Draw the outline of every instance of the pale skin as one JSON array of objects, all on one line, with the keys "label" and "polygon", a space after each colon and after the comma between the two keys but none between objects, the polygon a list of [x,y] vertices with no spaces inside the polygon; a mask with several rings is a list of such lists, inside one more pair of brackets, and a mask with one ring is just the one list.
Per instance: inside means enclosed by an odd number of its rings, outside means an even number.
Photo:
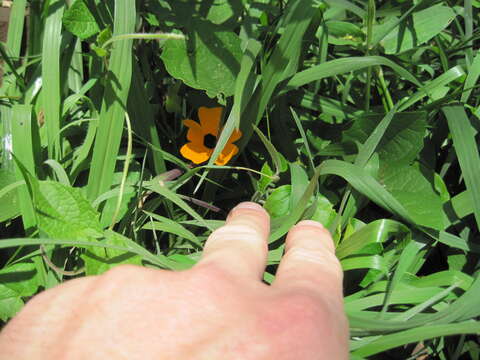
[{"label": "pale skin", "polygon": [[10,321],[0,335],[0,359],[180,359],[300,360],[321,359],[348,359],[348,324],[343,310],[342,271],[334,252],[334,245],[329,232],[318,223],[311,221],[302,221],[289,231],[286,242],[286,251],[271,287],[261,281],[267,259],[267,241],[270,225],[269,215],[259,205],[249,202],[240,204],[231,211],[224,226],[212,233],[206,243],[202,258],[192,269],[180,272],[157,270],[125,265],[116,267],[102,275],[72,280],[34,297],[15,318]]}]

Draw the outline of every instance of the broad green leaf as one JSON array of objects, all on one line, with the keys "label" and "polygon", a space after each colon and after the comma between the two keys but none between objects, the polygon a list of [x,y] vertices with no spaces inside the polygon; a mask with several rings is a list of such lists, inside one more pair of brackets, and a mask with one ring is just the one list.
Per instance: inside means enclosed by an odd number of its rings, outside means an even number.
[{"label": "broad green leaf", "polygon": [[166,40],[161,57],[169,74],[174,77],[181,80],[190,87],[205,90],[211,98],[221,94],[228,96],[233,95],[235,87],[235,80],[240,68],[241,53],[239,37],[234,33],[221,30],[205,22],[195,22],[194,31],[184,40]]},{"label": "broad green leaf", "polygon": [[36,267],[34,263],[30,262],[20,262],[7,266],[0,270],[0,320],[5,321],[12,317],[23,307],[24,303],[22,297],[26,297],[31,296],[37,292],[39,284]]},{"label": "broad green leaf", "polygon": [[264,207],[268,212],[272,218],[277,218],[288,214],[290,207],[291,185],[284,185],[274,189],[265,202]]},{"label": "broad green leaf", "polygon": [[272,222],[271,228],[272,228],[271,234],[269,238],[269,243],[279,239],[282,236],[286,234],[293,225],[299,221],[304,214],[311,200],[318,185],[318,179],[321,173],[321,165],[315,169],[315,172],[311,178],[301,198],[298,200],[297,205],[294,209],[292,209],[288,216],[276,219],[276,223]]},{"label": "broad green leaf", "polygon": [[371,200],[388,211],[401,217],[407,221],[414,223],[414,221],[405,207],[373,177],[361,167],[343,161],[335,160],[326,160],[319,166],[320,170],[320,175],[334,174],[343,177],[351,186]]},{"label": "broad green leaf", "polygon": [[[273,180],[269,177],[265,176],[262,175],[258,181],[257,184],[258,189],[261,193],[265,192],[268,186],[272,181]],[[265,162],[262,167],[260,172],[269,176],[273,176],[274,174],[273,170],[269,166],[268,162]]]},{"label": "broad green leaf", "polygon": [[[427,126],[426,121],[426,112],[412,112],[410,113],[396,113],[377,147],[377,150],[381,161],[390,164],[394,163],[397,165],[411,163],[419,153],[423,146],[423,140]],[[344,133],[344,139],[350,141],[364,143],[382,119],[382,115],[364,115],[355,120],[351,128]]]},{"label": "broad green leaf", "polygon": [[324,227],[329,228],[333,222],[337,214],[333,207],[333,205],[326,197],[321,194],[319,194],[316,199],[316,207],[311,219],[320,222]]},{"label": "broad green leaf", "polygon": [[84,197],[79,189],[66,186],[57,182],[49,181],[40,181],[37,188],[34,191],[34,200],[38,221],[38,227],[52,238],[75,239],[84,239],[92,235],[92,231],[96,231],[100,232],[102,229],[99,222],[99,215]]},{"label": "broad green leaf", "polygon": [[[384,46],[386,54],[394,54],[406,51],[423,44],[431,39],[447,27],[454,19],[456,14],[452,8],[438,3],[437,5],[415,12],[403,23],[400,24],[387,34],[379,43]],[[375,26],[374,34],[383,34],[384,30],[390,27],[392,23],[397,21],[397,17],[392,17],[383,24]]]},{"label": "broad green leaf", "polygon": [[238,22],[237,21],[242,11],[244,6],[243,1],[239,0],[215,0],[209,3],[208,12],[206,18],[215,24],[224,24],[227,22],[237,26]]},{"label": "broad green leaf", "polygon": [[[121,220],[131,209],[134,205],[134,200],[137,196],[134,186],[139,182],[140,178],[140,173],[136,171],[132,171],[128,173],[126,180],[125,186],[119,211],[116,218],[117,222]],[[114,190],[117,195],[108,199],[107,200],[102,210],[101,222],[103,227],[107,227],[111,222],[114,214],[116,210],[118,193],[118,185],[121,183],[122,173],[115,173],[112,185],[116,187]]]},{"label": "broad green leaf", "polygon": [[[85,269],[86,275],[99,275],[112,268],[121,264],[126,264],[141,265],[142,261],[141,257],[133,252],[129,252],[112,248],[104,248],[93,246],[88,248],[84,254],[81,255],[85,263]],[[99,242],[104,243],[107,245],[116,246],[123,248],[129,248],[132,241],[129,239],[113,231],[108,230],[104,232],[105,238]]]},{"label": "broad green leaf", "polygon": [[98,33],[100,29],[93,15],[84,1],[85,0],[76,0],[65,12],[63,16],[63,24],[67,30],[78,37],[83,40],[88,38]]},{"label": "broad green leaf", "polygon": [[299,164],[295,163],[290,163],[291,184],[290,207],[290,212],[296,207],[298,203],[305,191],[309,183],[308,175],[305,171]]},{"label": "broad green leaf", "polygon": [[35,294],[39,286],[39,282],[37,274],[37,270],[35,264],[31,262],[19,262],[8,266],[0,270],[0,284],[16,292],[18,296],[27,297]]},{"label": "broad green leaf", "polygon": [[[394,163],[391,167],[387,165],[382,168],[380,172],[380,180],[385,187],[407,210],[415,221],[418,224],[440,230],[444,228],[444,221],[443,204],[433,185],[433,178],[429,181],[419,169],[410,165],[399,166]],[[428,206],[422,206],[422,204],[428,204]]]},{"label": "broad green leaf", "polygon": [[6,286],[0,283],[0,318],[2,321],[6,321],[13,316],[23,307],[24,303],[21,297],[17,292]]}]

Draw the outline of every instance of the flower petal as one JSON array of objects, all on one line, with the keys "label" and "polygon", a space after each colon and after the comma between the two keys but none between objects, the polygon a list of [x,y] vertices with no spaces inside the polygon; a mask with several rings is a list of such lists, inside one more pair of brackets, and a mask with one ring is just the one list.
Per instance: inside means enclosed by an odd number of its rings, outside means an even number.
[{"label": "flower petal", "polygon": [[196,164],[200,164],[208,160],[212,154],[213,150],[206,147],[202,144],[198,144],[190,142],[181,147],[180,152],[182,156]]},{"label": "flower petal", "polygon": [[229,143],[227,143],[225,147],[217,159],[216,158],[215,164],[221,166],[226,164],[230,161],[233,156],[237,154],[239,149],[236,145]]},{"label": "flower petal", "polygon": [[200,107],[198,111],[198,116],[200,120],[200,123],[203,130],[204,134],[211,134],[217,137],[219,129],[220,121],[223,109],[220,107],[210,108],[204,107]]},{"label": "flower petal", "polygon": [[234,130],[228,141],[228,143],[232,143],[236,141],[241,138],[242,134],[243,133],[239,130]]},{"label": "flower petal", "polygon": [[187,135],[187,139],[192,142],[196,144],[203,144],[203,141],[204,133],[200,124],[192,120],[188,119],[187,119],[183,121],[183,123],[186,127],[188,127]]},{"label": "flower petal", "polygon": [[202,128],[199,123],[189,119],[185,119],[187,120],[183,120],[183,124],[188,128],[187,135],[187,140],[188,140],[196,144],[203,144],[203,132]]}]

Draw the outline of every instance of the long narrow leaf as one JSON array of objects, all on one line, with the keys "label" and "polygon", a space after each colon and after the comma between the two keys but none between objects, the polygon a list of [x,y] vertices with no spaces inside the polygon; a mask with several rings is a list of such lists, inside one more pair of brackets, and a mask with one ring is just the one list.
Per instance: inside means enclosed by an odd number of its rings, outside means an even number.
[{"label": "long narrow leaf", "polygon": [[[101,114],[93,151],[92,161],[87,188],[87,194],[90,199],[94,199],[109,189],[112,184],[116,161],[123,130],[124,116],[130,86],[132,69],[132,39],[114,42],[109,64],[109,74],[103,101]],[[133,32],[136,18],[135,0],[116,0],[115,5],[115,13],[114,36]]]},{"label": "long narrow leaf", "polygon": [[455,149],[467,189],[472,199],[474,214],[477,224],[478,229],[480,229],[480,176],[477,175],[480,168],[480,157],[479,152],[475,138],[476,131],[471,124],[463,107],[459,105],[452,106],[447,106],[442,109],[446,117],[452,136]]},{"label": "long narrow leaf", "polygon": [[61,153],[60,128],[61,112],[60,105],[61,101],[60,66],[60,49],[62,38],[61,34],[62,24],[62,17],[64,9],[64,1],[60,0],[54,0],[49,2],[48,11],[43,40],[42,59],[42,75],[44,107],[44,113],[48,136],[48,149],[49,157],[56,160],[60,159]]}]

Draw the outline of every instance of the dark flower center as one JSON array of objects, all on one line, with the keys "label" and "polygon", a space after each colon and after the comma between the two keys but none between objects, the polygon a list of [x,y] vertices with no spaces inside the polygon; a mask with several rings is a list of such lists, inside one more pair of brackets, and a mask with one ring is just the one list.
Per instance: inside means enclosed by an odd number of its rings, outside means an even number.
[{"label": "dark flower center", "polygon": [[210,149],[212,149],[215,147],[216,143],[217,140],[215,136],[210,134],[208,134],[204,136],[204,146]]}]

